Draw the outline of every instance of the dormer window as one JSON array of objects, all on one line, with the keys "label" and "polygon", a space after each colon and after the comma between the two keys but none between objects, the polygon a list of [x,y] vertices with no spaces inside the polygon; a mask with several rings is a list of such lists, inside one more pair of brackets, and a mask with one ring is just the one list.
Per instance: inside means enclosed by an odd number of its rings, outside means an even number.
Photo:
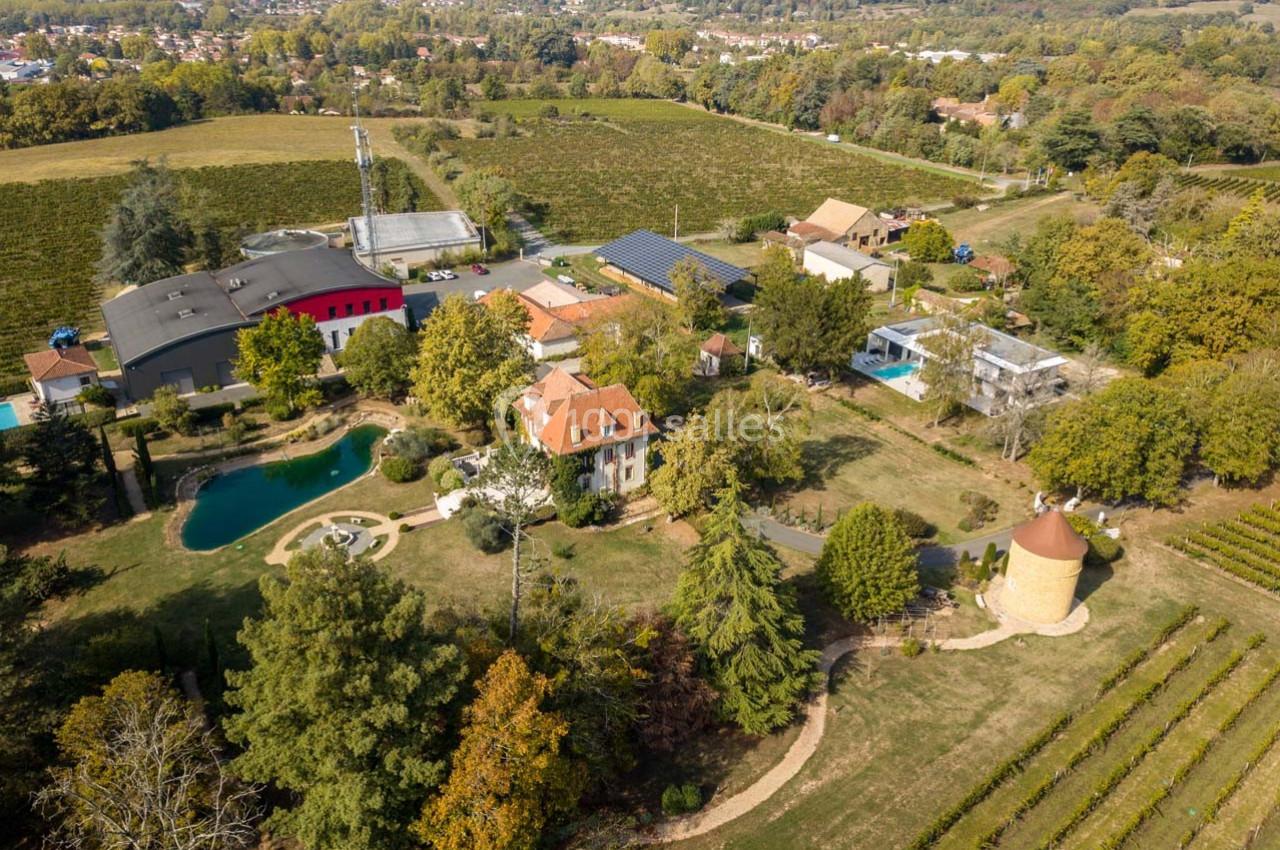
[{"label": "dormer window", "polygon": [[183,309],[178,311],[178,319],[187,319],[191,318],[195,315],[195,311],[191,309]]}]

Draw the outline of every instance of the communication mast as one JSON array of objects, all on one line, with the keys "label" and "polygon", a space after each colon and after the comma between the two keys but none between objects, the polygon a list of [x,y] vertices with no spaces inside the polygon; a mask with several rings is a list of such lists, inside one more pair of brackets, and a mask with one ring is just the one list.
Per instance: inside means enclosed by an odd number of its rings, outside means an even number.
[{"label": "communication mast", "polygon": [[353,90],[353,104],[355,123],[352,129],[354,133],[356,152],[355,160],[360,174],[362,197],[362,209],[365,221],[366,237],[370,267],[376,271],[378,267],[377,239],[374,227],[375,210],[371,180],[371,172],[373,158],[367,130],[361,126],[358,103],[358,90]]}]

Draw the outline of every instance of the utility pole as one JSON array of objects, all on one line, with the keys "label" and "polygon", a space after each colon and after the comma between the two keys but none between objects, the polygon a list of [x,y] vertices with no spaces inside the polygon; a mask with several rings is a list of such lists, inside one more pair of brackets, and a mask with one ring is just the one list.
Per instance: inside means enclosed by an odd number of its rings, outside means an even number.
[{"label": "utility pole", "polygon": [[893,282],[891,292],[891,298],[889,307],[892,308],[896,305],[896,290],[898,279],[900,261],[899,257],[895,255],[895,260],[893,276]]},{"label": "utility pole", "polygon": [[752,317],[751,313],[748,313],[748,324],[747,347],[744,359],[744,373],[749,373],[751,353],[752,325]]},{"label": "utility pole", "polygon": [[678,239],[678,226],[679,222],[678,213],[678,204],[676,204],[675,207],[674,225],[673,234],[673,240]]},{"label": "utility pole", "polygon": [[374,226],[375,208],[371,182],[371,170],[373,158],[367,130],[361,126],[358,103],[358,89],[353,87],[353,106],[355,122],[353,129],[356,147],[356,163],[360,173],[362,197],[362,209],[365,221],[366,237],[370,268],[376,272],[378,268],[377,237]]}]

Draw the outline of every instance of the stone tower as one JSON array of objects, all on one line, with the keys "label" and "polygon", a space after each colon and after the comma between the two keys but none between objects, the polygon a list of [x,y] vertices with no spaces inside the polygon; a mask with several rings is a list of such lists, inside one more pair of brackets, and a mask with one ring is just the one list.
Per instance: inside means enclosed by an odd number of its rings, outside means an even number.
[{"label": "stone tower", "polygon": [[1071,611],[1078,578],[1089,545],[1070,525],[1066,518],[1058,511],[1048,510],[1035,519],[1016,528],[1013,534],[1004,586],[1000,596],[1001,607],[1012,616],[1035,624],[1052,624],[1064,620]]}]

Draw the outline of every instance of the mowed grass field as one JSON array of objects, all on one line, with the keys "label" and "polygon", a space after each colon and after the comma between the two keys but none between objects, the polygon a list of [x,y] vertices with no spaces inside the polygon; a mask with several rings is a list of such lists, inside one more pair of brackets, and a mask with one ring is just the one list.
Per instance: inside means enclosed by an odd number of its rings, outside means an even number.
[{"label": "mowed grass field", "polygon": [[[509,114],[521,121],[521,135],[500,139],[463,138],[444,144],[470,168],[495,167],[511,179],[531,202],[535,221],[552,237],[565,242],[605,240],[641,227],[670,234],[679,207],[679,233],[711,232],[725,219],[772,210],[804,217],[829,196],[870,207],[945,200],[972,188],[965,181],[879,160],[806,139],[748,125],[664,101],[586,99],[578,100],[490,102],[477,109]],[[561,113],[557,120],[535,117],[549,102]]]},{"label": "mowed grass field", "polygon": [[[157,132],[0,151],[0,183],[35,182],[48,179],[94,177],[128,172],[134,160],[166,158],[172,168],[345,159],[354,162],[354,144],[350,117],[263,114],[225,117],[203,120]],[[376,155],[407,157],[390,136],[390,127],[407,119],[364,119]]]}]

